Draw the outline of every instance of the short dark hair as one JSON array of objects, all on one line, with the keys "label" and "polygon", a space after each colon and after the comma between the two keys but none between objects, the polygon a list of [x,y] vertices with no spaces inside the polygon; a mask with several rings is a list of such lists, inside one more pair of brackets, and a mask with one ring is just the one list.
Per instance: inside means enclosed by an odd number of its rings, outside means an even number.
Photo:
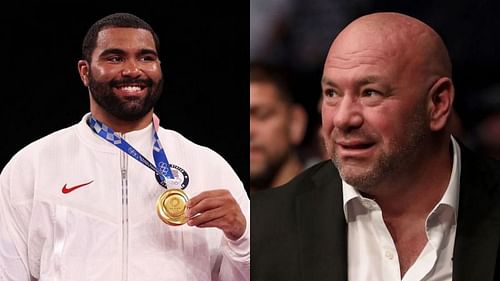
[{"label": "short dark hair", "polygon": [[291,79],[290,74],[284,67],[276,64],[259,61],[254,61],[250,63],[250,83],[268,83],[273,84],[277,88],[280,99],[287,103],[294,103],[294,98],[290,88]]},{"label": "short dark hair", "polygon": [[96,47],[98,34],[101,31],[108,28],[116,27],[135,28],[147,30],[151,32],[154,40],[157,53],[159,54],[160,43],[157,35],[149,24],[140,18],[132,14],[128,13],[115,13],[104,17],[99,20],[92,25],[87,32],[84,38],[82,46],[82,58],[90,63],[92,54]]}]

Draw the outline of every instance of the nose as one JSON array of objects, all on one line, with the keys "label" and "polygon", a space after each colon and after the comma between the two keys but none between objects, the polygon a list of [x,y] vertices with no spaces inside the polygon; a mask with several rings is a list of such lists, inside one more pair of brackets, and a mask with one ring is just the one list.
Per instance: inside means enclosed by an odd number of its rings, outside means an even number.
[{"label": "nose", "polygon": [[356,101],[352,98],[346,95],[339,103],[336,107],[336,110],[333,117],[334,128],[335,127],[343,131],[348,131],[359,128],[361,127],[364,121],[361,105]]},{"label": "nose", "polygon": [[138,62],[134,60],[127,60],[123,66],[122,73],[123,76],[133,77],[137,77],[140,76],[142,71],[140,67]]}]

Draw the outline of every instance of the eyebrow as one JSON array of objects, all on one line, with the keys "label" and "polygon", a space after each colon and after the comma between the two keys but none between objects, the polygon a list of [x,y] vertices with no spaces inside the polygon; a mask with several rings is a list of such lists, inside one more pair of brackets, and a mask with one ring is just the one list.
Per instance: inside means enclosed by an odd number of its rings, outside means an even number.
[{"label": "eyebrow", "polygon": [[362,85],[370,84],[378,82],[382,80],[380,76],[372,75],[363,78],[356,82],[357,84]]},{"label": "eyebrow", "polygon": [[[100,57],[102,57],[113,54],[116,55],[123,55],[127,53],[123,50],[118,48],[111,48],[103,51],[99,56]],[[141,49],[139,52],[140,55],[152,54],[153,55],[158,56],[157,52],[153,49]]]},{"label": "eyebrow", "polygon": [[[355,80],[355,85],[359,87],[364,85],[371,84],[378,82],[382,80],[380,76],[374,75],[371,75],[367,76],[357,80]],[[337,87],[337,84],[332,80],[325,77],[323,77],[321,83],[323,85],[331,86],[333,87]]]}]

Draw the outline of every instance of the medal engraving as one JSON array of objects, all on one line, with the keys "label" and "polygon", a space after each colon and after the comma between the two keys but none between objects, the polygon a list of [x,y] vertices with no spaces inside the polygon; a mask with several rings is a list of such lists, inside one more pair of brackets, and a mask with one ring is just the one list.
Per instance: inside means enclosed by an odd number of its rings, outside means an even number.
[{"label": "medal engraving", "polygon": [[158,215],[163,222],[167,224],[175,226],[177,225],[181,225],[187,222],[188,218],[185,214],[186,209],[186,205],[188,198],[186,194],[183,190],[179,189],[168,189],[158,198],[156,206]]}]

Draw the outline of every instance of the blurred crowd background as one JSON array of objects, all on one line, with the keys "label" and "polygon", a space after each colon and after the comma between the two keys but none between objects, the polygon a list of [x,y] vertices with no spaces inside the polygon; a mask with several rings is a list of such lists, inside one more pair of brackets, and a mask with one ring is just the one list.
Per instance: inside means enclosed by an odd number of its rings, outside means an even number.
[{"label": "blurred crowd background", "polygon": [[496,69],[500,62],[499,41],[500,18],[497,14],[500,10],[500,4],[492,0],[438,1],[387,1],[365,0],[250,0],[250,63],[263,62],[275,65],[286,72],[290,90],[295,101],[303,105],[308,115],[308,124],[304,139],[299,147],[299,154],[307,166],[322,158],[317,131],[321,122],[318,105],[321,93],[320,82],[324,60],[331,43],[340,30],[355,18],[368,13],[380,11],[391,11],[404,13],[422,20],[435,29],[442,37],[449,50],[453,65],[453,79],[456,89],[455,110],[457,123],[455,134],[469,148],[500,159],[500,81]]}]

